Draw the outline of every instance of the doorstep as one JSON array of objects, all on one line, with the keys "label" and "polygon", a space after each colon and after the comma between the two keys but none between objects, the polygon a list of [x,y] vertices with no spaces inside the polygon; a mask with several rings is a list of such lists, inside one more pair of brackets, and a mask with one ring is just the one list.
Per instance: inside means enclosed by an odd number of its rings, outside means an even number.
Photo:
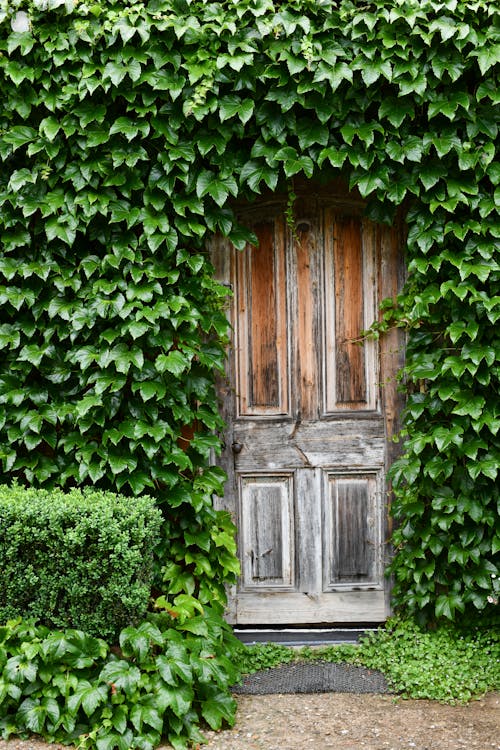
[{"label": "doorstep", "polygon": [[359,642],[360,637],[371,632],[375,632],[377,627],[308,629],[282,628],[278,629],[264,628],[248,628],[234,627],[233,630],[236,637],[243,643],[247,645],[262,643],[274,643],[287,646],[322,646],[346,644],[355,645]]}]

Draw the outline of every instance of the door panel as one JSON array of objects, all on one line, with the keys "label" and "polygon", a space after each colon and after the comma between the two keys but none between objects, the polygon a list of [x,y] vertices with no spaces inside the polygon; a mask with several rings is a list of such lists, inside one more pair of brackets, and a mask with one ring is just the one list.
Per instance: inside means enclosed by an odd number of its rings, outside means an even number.
[{"label": "door panel", "polygon": [[376,237],[373,224],[352,216],[337,216],[332,208],[325,210],[325,270],[326,376],[326,413],[332,413],[344,409],[352,411],[377,409],[377,398],[376,377],[377,369],[376,348],[374,342],[369,340],[361,341],[361,332],[367,330],[376,317]]},{"label": "door panel", "polygon": [[237,524],[242,576],[231,596],[230,620],[240,624],[307,624],[384,620],[387,613],[383,565],[386,525],[384,473],[387,461],[388,425],[384,411],[391,412],[390,429],[396,424],[394,398],[388,406],[379,382],[381,375],[392,380],[393,369],[377,343],[362,336],[376,317],[381,291],[392,284],[380,278],[381,269],[393,273],[391,264],[397,257],[398,232],[380,228],[362,218],[360,201],[335,198],[334,193],[304,191],[294,205],[295,227],[286,227],[283,202],[274,198],[242,213],[241,218],[256,233],[260,243],[239,252],[220,239],[214,242],[213,255],[217,275],[235,291],[229,313],[234,335],[228,358],[228,382],[220,388],[224,415],[228,424],[222,463],[229,477],[223,505],[231,511]]},{"label": "door panel", "polygon": [[265,587],[278,587],[283,590],[292,588],[295,579],[293,484],[293,475],[275,476],[271,475],[251,476],[244,475],[240,477],[241,518],[240,537],[242,564],[242,590],[259,589]]},{"label": "door panel", "polygon": [[238,354],[237,383],[238,415],[245,416],[284,414],[288,413],[288,384],[286,328],[286,294],[284,238],[284,220],[278,216],[254,225],[260,242],[258,247],[250,246],[235,258],[236,273],[234,281],[237,304],[237,350]]},{"label": "door panel", "polygon": [[326,590],[334,589],[340,585],[349,587],[356,584],[371,585],[380,581],[381,569],[379,527],[377,519],[380,517],[378,475],[338,475],[327,473],[325,478],[324,551],[325,574],[324,585]]}]

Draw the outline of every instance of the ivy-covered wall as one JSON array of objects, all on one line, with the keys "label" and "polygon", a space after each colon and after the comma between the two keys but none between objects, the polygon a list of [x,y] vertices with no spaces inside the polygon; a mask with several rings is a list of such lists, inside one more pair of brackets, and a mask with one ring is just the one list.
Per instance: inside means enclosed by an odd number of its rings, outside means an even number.
[{"label": "ivy-covered wall", "polygon": [[2,477],[45,486],[93,484],[131,494],[155,492],[165,514],[166,594],[223,598],[222,584],[236,571],[230,525],[211,505],[211,493],[220,490],[222,475],[208,463],[221,426],[213,381],[224,360],[226,290],[215,282],[204,247],[212,232],[222,232],[243,250],[249,234],[237,225],[230,204],[231,198],[250,198],[265,188],[285,188],[293,176],[345,175],[367,200],[372,218],[389,221],[397,207],[404,205],[408,230],[408,284],[391,320],[408,328],[406,440],[404,454],[393,469],[395,531],[395,601],[409,609],[453,617],[457,610],[486,607],[500,543],[497,529],[500,408],[498,395],[500,367],[499,166],[495,159],[498,131],[498,7],[487,0],[373,0],[362,5],[348,0],[224,0],[174,0],[81,2],[1,0],[0,5],[0,317],[0,450]]}]

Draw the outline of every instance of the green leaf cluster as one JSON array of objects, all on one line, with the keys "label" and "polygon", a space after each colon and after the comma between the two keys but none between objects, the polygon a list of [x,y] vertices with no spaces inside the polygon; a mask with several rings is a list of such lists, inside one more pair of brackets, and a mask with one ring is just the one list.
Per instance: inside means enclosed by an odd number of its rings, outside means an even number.
[{"label": "green leaf cluster", "polygon": [[187,633],[166,624],[163,616],[157,615],[135,627],[126,627],[120,634],[119,645],[110,649],[105,641],[75,629],[53,630],[21,620],[10,620],[0,628],[0,729],[4,738],[14,734],[41,734],[50,741],[71,742],[80,748],[88,748],[129,750],[135,748],[152,750],[164,735],[176,750],[183,750],[189,742],[202,741],[199,725],[201,719],[213,728],[220,728],[222,721],[232,723],[235,705],[228,688],[239,676],[229,657],[233,647],[233,636],[219,614],[207,607],[204,612],[205,635]]},{"label": "green leaf cluster", "polygon": [[463,620],[453,623],[444,621],[438,627],[422,628],[414,620],[397,618],[388,622],[386,627],[362,639],[352,663],[383,671],[392,690],[407,698],[436,700],[449,704],[465,703],[490,691],[498,690],[500,686],[500,641],[497,628],[481,618],[474,624]]},{"label": "green leaf cluster", "polygon": [[404,698],[436,700],[450,704],[465,703],[489,691],[499,690],[500,684],[500,640],[497,631],[485,619],[482,623],[470,624],[445,622],[436,627],[422,628],[413,619],[397,617],[388,621],[385,626],[362,636],[356,645],[344,644],[333,646],[292,648],[277,644],[266,643],[240,647],[237,658],[241,673],[251,673],[293,661],[308,661],[317,660],[336,663],[348,663],[380,671],[386,677],[390,690]]},{"label": "green leaf cluster", "polygon": [[497,215],[483,215],[476,200],[471,201],[479,207],[475,220],[472,206],[469,213],[455,207],[452,213],[423,206],[409,214],[415,221],[409,228],[410,280],[401,305],[409,330],[405,376],[408,390],[404,452],[390,470],[397,494],[391,510],[398,526],[393,536],[396,554],[391,566],[395,579],[395,602],[425,617],[454,619],[457,613],[472,612],[491,607],[492,580],[499,574],[500,537],[498,533],[500,448],[499,374],[500,346],[497,323],[500,282]]},{"label": "green leaf cluster", "polygon": [[396,604],[434,618],[487,607],[492,575],[498,575],[498,515],[500,318],[498,119],[498,9],[489,0],[373,0],[362,7],[350,0],[223,0],[170,0],[50,4],[0,1],[0,348],[0,455],[2,479],[48,487],[92,484],[128,495],[154,494],[163,511],[162,545],[156,572],[161,607],[179,618],[197,617],[197,604],[223,606],[225,585],[237,571],[231,522],[212,508],[212,494],[222,494],[224,478],[211,466],[222,426],[214,382],[224,363],[227,290],[215,281],[205,245],[217,231],[243,250],[253,236],[236,219],[233,198],[250,200],[263,191],[286,190],[295,178],[342,178],[365,199],[370,218],[389,222],[399,208],[407,225],[408,282],[392,314],[408,331],[406,436],[403,453],[392,473],[395,557],[392,564]]}]

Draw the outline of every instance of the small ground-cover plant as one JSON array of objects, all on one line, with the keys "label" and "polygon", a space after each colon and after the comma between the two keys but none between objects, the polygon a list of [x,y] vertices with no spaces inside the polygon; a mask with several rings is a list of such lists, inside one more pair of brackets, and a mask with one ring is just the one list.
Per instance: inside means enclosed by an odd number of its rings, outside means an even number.
[{"label": "small ground-cover plant", "polygon": [[379,670],[385,675],[391,690],[405,698],[431,699],[449,703],[463,703],[488,691],[500,689],[500,635],[497,629],[482,624],[474,625],[443,623],[432,628],[423,628],[410,619],[395,618],[387,621],[386,626],[364,636],[358,645],[342,645],[314,648],[292,649],[281,645],[263,644],[239,649],[239,667],[244,674],[296,660],[321,660],[339,663],[344,662]]},{"label": "small ground-cover plant", "polygon": [[297,659],[297,650],[290,647],[279,644],[269,643],[260,643],[246,646],[242,645],[237,654],[239,667],[243,674],[251,674],[261,670],[270,668],[291,662]]}]

